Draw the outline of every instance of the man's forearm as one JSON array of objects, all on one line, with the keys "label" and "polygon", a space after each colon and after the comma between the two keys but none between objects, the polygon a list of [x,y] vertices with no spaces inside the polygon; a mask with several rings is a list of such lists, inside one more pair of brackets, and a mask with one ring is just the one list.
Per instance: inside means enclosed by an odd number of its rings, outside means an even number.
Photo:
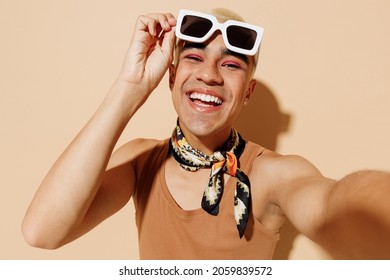
[{"label": "man's forearm", "polygon": [[23,232],[28,242],[35,246],[51,248],[59,246],[69,233],[80,222],[99,189],[101,177],[105,170],[111,154],[118,139],[131,117],[143,103],[136,95],[132,95],[132,89],[127,83],[118,81],[113,86],[99,108],[94,115],[57,160],[46,176],[38,190],[26,214],[23,224]]},{"label": "man's forearm", "polygon": [[320,242],[336,259],[390,259],[390,173],[375,171],[361,171],[350,175],[339,181],[334,187],[329,196],[327,217],[325,225],[320,234],[321,238]]}]

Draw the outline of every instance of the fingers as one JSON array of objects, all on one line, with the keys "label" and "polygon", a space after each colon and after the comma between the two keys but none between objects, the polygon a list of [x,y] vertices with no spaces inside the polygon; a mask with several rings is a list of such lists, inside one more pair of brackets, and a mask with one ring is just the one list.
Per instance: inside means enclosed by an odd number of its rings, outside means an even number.
[{"label": "fingers", "polygon": [[136,22],[135,28],[129,48],[127,52],[123,66],[120,74],[121,78],[128,81],[132,81],[136,84],[145,84],[150,90],[159,83],[167,69],[169,64],[172,63],[175,38],[175,33],[176,19],[171,13],[159,14],[156,13],[139,16]]},{"label": "fingers", "polygon": [[176,20],[174,16],[170,13],[161,14],[159,13],[151,13],[153,14],[142,15],[144,16],[139,16],[137,23],[137,29],[147,32],[152,36],[158,36],[163,32],[167,32],[171,30],[176,24]]}]

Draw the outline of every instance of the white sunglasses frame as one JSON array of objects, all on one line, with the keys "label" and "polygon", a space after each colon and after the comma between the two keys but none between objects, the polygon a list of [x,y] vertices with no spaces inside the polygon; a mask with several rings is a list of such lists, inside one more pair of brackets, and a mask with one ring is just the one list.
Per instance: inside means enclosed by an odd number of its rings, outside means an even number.
[{"label": "white sunglasses frame", "polygon": [[[187,41],[198,43],[202,43],[209,39],[216,30],[220,30],[225,44],[228,49],[234,52],[239,53],[250,56],[254,56],[258,50],[260,46],[263,35],[264,30],[262,27],[247,23],[233,20],[228,20],[224,23],[220,23],[215,16],[208,14],[189,10],[181,9],[178,15],[175,33],[177,38]],[[232,25],[247,28],[256,32],[257,34],[255,42],[253,48],[249,50],[240,48],[234,46],[229,43],[226,31],[227,27],[232,26]],[[186,35],[181,33],[180,28],[182,25],[183,20],[185,16],[195,16],[207,19],[212,22],[212,26],[210,30],[203,37],[199,38]]]}]

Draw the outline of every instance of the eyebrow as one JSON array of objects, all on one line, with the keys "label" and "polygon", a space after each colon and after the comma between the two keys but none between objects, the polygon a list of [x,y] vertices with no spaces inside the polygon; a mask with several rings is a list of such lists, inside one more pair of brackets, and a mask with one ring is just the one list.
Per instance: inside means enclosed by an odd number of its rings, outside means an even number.
[{"label": "eyebrow", "polygon": [[221,52],[225,55],[231,55],[238,58],[239,59],[241,59],[243,61],[247,64],[249,64],[249,59],[246,55],[231,51],[228,49],[226,48]]},{"label": "eyebrow", "polygon": [[[230,55],[236,57],[241,60],[247,64],[249,64],[249,59],[246,55],[231,51],[229,49],[225,48],[221,50],[222,55]],[[206,49],[206,45],[202,43],[195,43],[191,42],[187,43],[187,42],[183,45],[182,50],[183,51],[189,49],[196,48],[194,49],[199,49],[204,51]]]},{"label": "eyebrow", "polygon": [[188,43],[186,42],[183,44],[182,51],[185,50],[194,48],[196,49],[205,50],[206,46],[205,44],[201,43]]}]

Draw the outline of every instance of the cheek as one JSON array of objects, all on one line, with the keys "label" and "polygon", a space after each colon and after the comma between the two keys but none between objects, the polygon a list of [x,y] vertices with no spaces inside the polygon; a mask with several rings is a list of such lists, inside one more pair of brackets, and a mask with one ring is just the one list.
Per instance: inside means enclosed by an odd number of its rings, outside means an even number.
[{"label": "cheek", "polygon": [[184,77],[188,77],[189,76],[194,72],[194,68],[193,67],[189,67],[187,63],[183,62],[181,62],[177,65],[176,72],[176,79],[184,79]]},{"label": "cheek", "polygon": [[185,98],[185,95],[181,94],[179,83],[175,82],[171,92],[171,97],[173,106],[176,112],[177,113],[179,114],[183,106],[181,106],[183,100],[181,99]]},{"label": "cheek", "polygon": [[243,83],[243,81],[239,79],[235,80],[231,79],[230,78],[229,87],[235,100],[237,106],[240,106],[244,101],[246,97],[248,91],[248,87],[246,83]]}]

